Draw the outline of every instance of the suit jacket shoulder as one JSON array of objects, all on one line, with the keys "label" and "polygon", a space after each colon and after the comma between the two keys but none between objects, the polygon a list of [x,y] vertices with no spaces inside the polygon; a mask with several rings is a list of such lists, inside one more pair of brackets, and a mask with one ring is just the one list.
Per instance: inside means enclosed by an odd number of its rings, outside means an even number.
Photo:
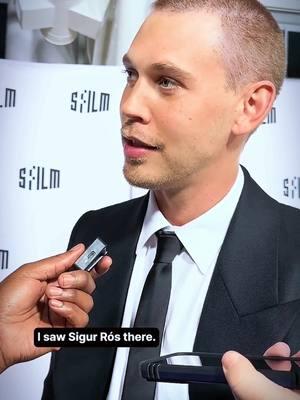
[{"label": "suit jacket shoulder", "polygon": [[273,259],[274,265],[277,265],[278,302],[283,304],[300,298],[300,285],[294,284],[300,280],[300,210],[296,208],[280,203],[265,193],[250,176],[248,172],[244,170],[246,183],[238,207],[242,208],[243,214],[247,217],[249,225],[251,220],[255,222],[256,227],[249,236],[256,240],[256,249],[264,245],[264,254],[270,254],[270,249],[273,253]]},{"label": "suit jacket shoulder", "polygon": [[108,244],[112,238],[114,240],[123,233],[130,234],[137,226],[142,224],[148,201],[148,193],[147,195],[109,206],[101,209],[88,211],[79,218],[74,227],[71,234],[69,244],[69,248],[82,241],[85,245],[89,245],[96,237],[95,235],[99,234]]}]

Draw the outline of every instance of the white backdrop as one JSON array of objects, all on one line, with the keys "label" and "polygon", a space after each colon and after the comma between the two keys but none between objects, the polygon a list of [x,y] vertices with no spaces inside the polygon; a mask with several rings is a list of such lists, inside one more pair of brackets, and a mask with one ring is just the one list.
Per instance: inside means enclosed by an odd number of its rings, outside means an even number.
[{"label": "white backdrop", "polygon": [[[71,229],[77,219],[84,211],[105,206],[141,194],[140,190],[130,190],[122,175],[122,153],[120,137],[119,100],[125,80],[119,67],[86,66],[37,64],[12,61],[0,61],[0,180],[1,184],[0,231],[0,280],[21,264],[65,250]],[[300,81],[288,80],[268,122],[262,126],[249,141],[242,159],[252,175],[268,193],[279,200],[300,208],[299,124],[300,117],[297,107],[300,95]],[[40,399],[43,381],[48,369],[48,355],[41,359],[25,364],[15,366],[0,376],[0,400]],[[109,107],[106,101],[109,94]]]},{"label": "white backdrop", "polygon": [[240,162],[247,167],[251,173],[252,177],[262,186],[267,193],[279,201],[292,206],[300,208],[300,159],[299,155],[300,137],[300,116],[299,112],[300,90],[300,80],[292,79],[287,79],[284,84],[281,94],[277,98],[274,108],[265,122],[250,139],[246,146]]},{"label": "white backdrop", "polygon": [[[0,222],[0,280],[21,264],[60,252],[66,248],[71,229],[78,218],[83,212],[121,201],[129,198],[130,189],[122,174],[122,150],[120,137],[119,108],[120,95],[125,81],[119,67],[100,67],[36,64],[1,60],[0,65],[0,122],[1,129],[0,144],[0,171],[1,193]],[[35,400],[40,398],[42,383],[48,368],[48,356],[29,364],[16,366],[0,376],[0,400],[9,400],[28,399]],[[15,107],[12,94],[9,108],[7,88],[16,90]],[[107,107],[107,97],[102,95],[102,111],[100,111],[101,93],[109,94],[109,111],[104,111]],[[73,101],[77,98],[77,111],[73,110],[72,93],[76,93],[73,97]],[[90,91],[90,110],[99,110],[94,112],[87,112]],[[59,171],[59,188],[58,179],[54,180],[55,170]],[[6,260],[3,251],[8,251],[8,264]],[[50,175],[52,169],[52,188],[50,188]],[[7,99],[5,108],[5,92]]]}]

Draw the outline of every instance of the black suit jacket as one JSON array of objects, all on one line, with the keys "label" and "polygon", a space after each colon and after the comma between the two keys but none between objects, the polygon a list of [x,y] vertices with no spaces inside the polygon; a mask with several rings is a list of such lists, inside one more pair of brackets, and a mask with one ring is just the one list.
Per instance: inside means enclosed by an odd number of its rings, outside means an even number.
[{"label": "black suit jacket", "polygon": [[[220,252],[205,301],[198,328],[193,351],[224,352],[228,350],[236,350],[246,354],[261,354],[275,342],[284,341],[289,344],[293,352],[300,350],[300,211],[281,204],[270,198],[253,180],[245,169],[245,184]],[[135,250],[147,206],[148,196],[143,197],[84,214],[75,225],[70,241],[70,247],[81,241],[88,246],[98,235],[109,244],[109,253],[113,260],[113,264],[109,272],[98,280],[94,298],[95,305],[90,315],[90,326],[101,327],[120,327],[128,288],[135,257]],[[79,349],[65,348],[52,355],[50,369],[44,385],[43,400],[104,400],[108,393],[116,349],[112,348],[91,348]],[[225,399],[233,399],[227,385],[190,385],[190,398],[194,400]]]}]

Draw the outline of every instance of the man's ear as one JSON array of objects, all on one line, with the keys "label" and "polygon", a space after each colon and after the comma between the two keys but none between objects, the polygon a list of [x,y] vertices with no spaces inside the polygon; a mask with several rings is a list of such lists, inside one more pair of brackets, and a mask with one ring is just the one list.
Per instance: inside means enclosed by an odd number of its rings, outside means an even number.
[{"label": "man's ear", "polygon": [[261,81],[254,84],[248,85],[243,92],[238,106],[237,115],[232,130],[235,135],[243,135],[252,133],[264,120],[270,111],[276,96],[276,89],[273,83],[269,81]]}]

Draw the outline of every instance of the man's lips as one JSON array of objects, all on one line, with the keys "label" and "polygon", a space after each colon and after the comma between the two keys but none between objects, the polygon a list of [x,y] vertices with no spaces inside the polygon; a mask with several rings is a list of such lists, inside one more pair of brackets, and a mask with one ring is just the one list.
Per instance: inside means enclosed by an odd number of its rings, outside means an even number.
[{"label": "man's lips", "polygon": [[122,138],[125,156],[131,158],[140,158],[145,156],[151,152],[159,150],[159,146],[152,145],[134,137],[128,136],[123,136]]},{"label": "man's lips", "polygon": [[134,137],[127,136],[123,136],[122,138],[124,143],[129,145],[130,146],[140,148],[145,148],[155,150],[159,149],[158,148],[158,146],[152,145]]}]

